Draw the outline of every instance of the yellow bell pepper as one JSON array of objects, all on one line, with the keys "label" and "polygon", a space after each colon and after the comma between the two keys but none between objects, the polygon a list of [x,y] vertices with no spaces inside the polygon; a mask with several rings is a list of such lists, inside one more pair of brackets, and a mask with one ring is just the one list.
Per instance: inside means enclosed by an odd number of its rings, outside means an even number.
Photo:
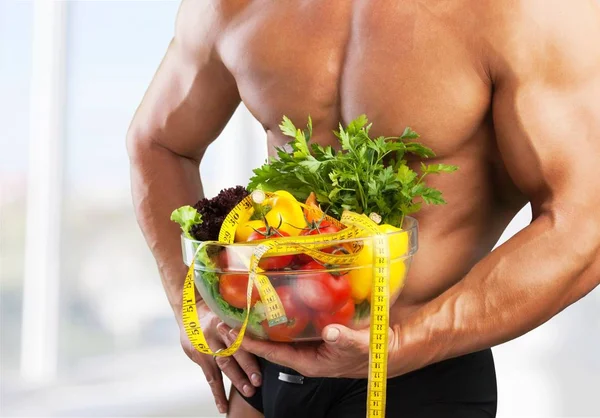
[{"label": "yellow bell pepper", "polygon": [[[348,275],[348,279],[351,286],[351,296],[357,304],[370,298],[371,294],[373,275],[373,250],[372,241],[366,239],[363,246],[354,264],[356,266],[366,266],[363,268],[359,268],[351,270]],[[406,267],[403,259],[398,259],[408,252],[408,233],[398,233],[389,236],[390,256],[391,260],[390,267],[390,296],[396,293],[403,287],[406,271]],[[380,231],[386,233],[392,233],[401,231],[401,229],[387,224],[377,226]]]},{"label": "yellow bell pepper", "polygon": [[276,191],[273,196],[265,200],[262,205],[271,208],[265,215],[265,220],[268,225],[288,234],[290,236],[298,236],[307,225],[304,215],[303,209],[293,195],[286,191]]},{"label": "yellow bell pepper", "polygon": [[235,235],[235,242],[245,242],[254,231],[266,226],[265,222],[270,226],[288,234],[290,236],[298,236],[307,225],[305,219],[303,210],[296,199],[288,191],[277,191],[270,197],[261,202],[258,206],[265,211],[263,219],[257,220],[249,220],[254,215],[255,209],[253,208],[245,212],[240,219]]},{"label": "yellow bell pepper", "polygon": [[235,242],[247,242],[248,238],[254,231],[266,226],[263,220],[251,220],[239,224],[236,230],[235,235]]}]

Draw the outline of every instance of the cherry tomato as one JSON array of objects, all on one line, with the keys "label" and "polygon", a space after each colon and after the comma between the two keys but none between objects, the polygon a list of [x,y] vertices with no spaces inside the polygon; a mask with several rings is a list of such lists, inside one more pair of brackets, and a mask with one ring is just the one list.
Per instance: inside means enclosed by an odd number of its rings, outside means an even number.
[{"label": "cherry tomato", "polygon": [[324,327],[330,324],[338,324],[348,326],[355,313],[355,305],[353,300],[349,299],[338,311],[334,312],[318,312],[314,318],[313,322],[316,329],[320,334]]},{"label": "cherry tomato", "polygon": [[291,341],[305,330],[310,320],[310,314],[306,306],[304,306],[293,297],[293,288],[290,286],[280,286],[275,289],[282,303],[288,322],[284,324],[280,324],[272,327],[269,326],[267,320],[263,321],[262,326],[264,330],[272,341]]},{"label": "cherry tomato", "polygon": [[[293,255],[284,255],[280,256],[266,257],[262,258],[259,264],[260,268],[266,271],[279,270],[284,268],[290,265],[294,257]],[[275,239],[289,236],[289,234],[284,231],[278,231],[274,228],[260,228],[252,233],[248,238],[248,242],[257,240],[270,239]]]},{"label": "cherry tomato", "polygon": [[[335,233],[340,231],[340,229],[326,221],[322,221],[318,228],[307,229],[303,230],[300,234],[302,236],[307,236],[314,235]],[[313,260],[313,258],[306,254],[299,254],[297,257],[299,261],[303,263],[307,263]],[[333,246],[329,248],[324,248],[319,250],[327,253],[332,253],[334,250]]]},{"label": "cherry tomato", "polygon": [[[219,292],[225,301],[234,307],[242,309],[246,308],[246,295],[249,277],[247,274],[230,274],[221,274],[219,281]],[[260,298],[258,291],[255,286],[253,287],[251,299],[251,306],[253,306]]]},{"label": "cherry tomato", "polygon": [[301,272],[297,276],[295,283],[296,296],[306,305],[318,311],[334,312],[341,308],[347,301],[350,296],[351,290],[350,286],[345,275],[341,276],[335,276],[325,271],[318,271],[326,268],[314,260],[301,267],[302,270],[314,270],[314,273]]}]

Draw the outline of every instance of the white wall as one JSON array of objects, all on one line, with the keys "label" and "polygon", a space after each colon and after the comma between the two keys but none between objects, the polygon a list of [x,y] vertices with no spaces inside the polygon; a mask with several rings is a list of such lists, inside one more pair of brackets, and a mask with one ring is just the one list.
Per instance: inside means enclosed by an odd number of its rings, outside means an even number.
[{"label": "white wall", "polygon": [[[499,397],[498,417],[600,417],[600,404],[597,399],[600,391],[600,289],[596,289],[584,299],[573,305],[545,324],[522,337],[492,349],[496,363]],[[528,204],[515,218],[508,227],[499,242],[501,244],[531,222],[531,210]],[[564,246],[568,247],[569,243],[565,241]]]}]

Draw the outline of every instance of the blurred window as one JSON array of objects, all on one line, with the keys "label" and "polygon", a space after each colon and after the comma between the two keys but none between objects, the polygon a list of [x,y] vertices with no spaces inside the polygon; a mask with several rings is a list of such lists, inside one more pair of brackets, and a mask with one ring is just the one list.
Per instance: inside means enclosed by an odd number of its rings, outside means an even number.
[{"label": "blurred window", "polygon": [[[78,360],[92,355],[115,354],[148,346],[173,345],[179,334],[160,282],[154,261],[144,242],[135,219],[130,197],[129,166],[124,140],[129,123],[163,56],[172,37],[178,2],[70,2],[67,38],[67,127],[62,236],[61,330],[60,341],[61,364],[66,368]],[[242,106],[217,142],[210,148],[202,166],[206,195],[213,195],[223,187],[246,183],[252,167],[261,163],[266,152],[264,133]],[[252,150],[231,155],[227,148],[239,150],[250,147],[253,140]],[[225,155],[232,159],[225,171],[222,163]]]},{"label": "blurred window", "polygon": [[[67,2],[65,135],[62,150],[63,174],[60,216],[52,221],[60,223],[60,281],[57,372],[52,381],[42,386],[34,386],[19,377],[23,289],[27,174],[32,43],[34,2],[26,1],[0,2],[0,107],[2,151],[0,155],[2,190],[0,205],[1,284],[0,299],[2,388],[0,393],[3,413],[8,409],[9,415],[68,416],[89,415],[90,411],[104,415],[157,415],[174,416],[196,414],[203,411],[217,414],[200,368],[190,362],[179,347],[179,331],[161,285],[155,263],[138,227],[131,202],[128,159],[125,147],[125,136],[129,123],[165,52],[173,34],[179,1],[116,2]],[[206,195],[213,195],[224,187],[246,183],[252,168],[262,163],[266,155],[265,133],[243,105],[239,107],[232,120],[215,143],[209,149],[201,168]],[[73,386],[78,388],[77,400],[71,395]],[[122,386],[136,389],[123,391]]]},{"label": "blurred window", "polygon": [[32,31],[32,2],[9,1],[0,3],[0,172],[0,370],[4,379],[14,380],[19,369],[20,337],[24,263],[26,195],[28,160],[29,113]]}]

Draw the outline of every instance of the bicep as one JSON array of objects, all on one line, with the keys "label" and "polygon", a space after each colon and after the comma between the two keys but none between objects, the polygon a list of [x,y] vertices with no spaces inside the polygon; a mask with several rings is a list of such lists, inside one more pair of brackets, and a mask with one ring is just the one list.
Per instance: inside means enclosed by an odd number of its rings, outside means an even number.
[{"label": "bicep", "polygon": [[494,121],[499,149],[506,167],[514,182],[530,199],[535,209],[546,203],[552,203],[553,198],[576,200],[585,198],[586,190],[581,189],[587,184],[592,183],[597,191],[600,177],[600,106],[600,76],[593,82],[586,83],[570,91],[558,91],[543,85],[520,86],[506,91],[498,91],[494,100]]},{"label": "bicep", "polygon": [[508,56],[509,66],[499,73],[493,101],[494,122],[498,145],[506,167],[514,182],[529,198],[536,214],[561,208],[569,211],[569,207],[596,208],[600,203],[598,196],[600,192],[600,131],[600,44],[594,40],[600,38],[600,16],[597,20],[598,26],[581,27],[577,35],[557,38],[545,38],[543,29],[533,34],[528,32],[521,48],[538,48],[525,52],[515,53],[515,57]]},{"label": "bicep", "polygon": [[216,55],[213,36],[206,30],[197,30],[193,28],[202,25],[210,27],[210,22],[199,22],[192,18],[181,16],[182,10],[177,25],[176,35],[172,41],[136,113],[130,129],[134,141],[150,143],[161,146],[175,153],[192,159],[199,160],[207,146],[218,136],[239,104],[240,99],[235,81]]}]

